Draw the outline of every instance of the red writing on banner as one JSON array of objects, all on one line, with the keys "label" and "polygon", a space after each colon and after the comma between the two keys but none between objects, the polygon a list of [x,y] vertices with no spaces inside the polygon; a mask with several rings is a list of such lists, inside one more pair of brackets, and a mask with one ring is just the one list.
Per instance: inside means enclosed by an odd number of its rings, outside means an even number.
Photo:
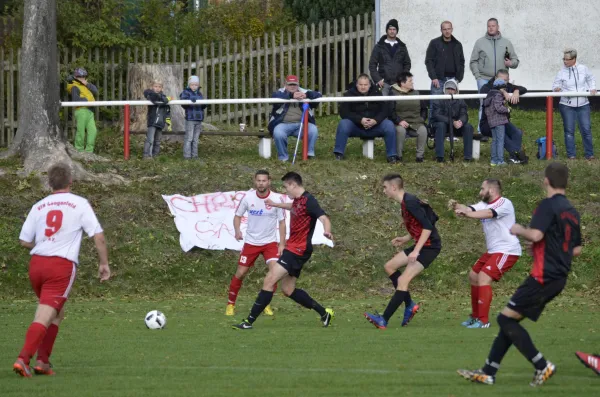
[{"label": "red writing on banner", "polygon": [[179,211],[194,213],[208,213],[208,214],[220,211],[222,209],[236,209],[240,201],[245,197],[246,193],[244,192],[235,192],[235,194],[230,194],[220,192],[212,194],[208,194],[186,198],[188,197],[177,196],[171,197],[170,202],[173,208]]}]

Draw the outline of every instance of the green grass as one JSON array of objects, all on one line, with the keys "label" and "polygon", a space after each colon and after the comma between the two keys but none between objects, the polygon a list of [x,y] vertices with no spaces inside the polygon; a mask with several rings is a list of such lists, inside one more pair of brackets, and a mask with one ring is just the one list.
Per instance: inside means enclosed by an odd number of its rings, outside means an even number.
[{"label": "green grass", "polygon": [[[275,317],[260,317],[253,330],[239,331],[230,329],[230,325],[246,314],[255,292],[252,288],[244,288],[238,306],[238,315],[233,318],[223,316],[224,299],[197,295],[180,300],[160,301],[117,299],[68,303],[67,317],[59,333],[52,359],[57,376],[21,379],[9,371],[20,348],[34,309],[33,302],[1,303],[2,322],[0,337],[0,381],[3,397],[27,396],[35,394],[85,396],[232,396],[364,396],[369,395],[394,396],[506,396],[510,395],[531,396],[541,393],[545,396],[594,396],[600,393],[597,375],[582,366],[573,354],[577,350],[592,350],[600,346],[600,337],[597,331],[600,326],[599,306],[587,301],[562,297],[554,301],[538,323],[524,322],[537,346],[558,368],[557,375],[539,390],[527,386],[533,375],[533,368],[513,347],[505,359],[494,387],[474,385],[455,374],[457,368],[477,368],[483,364],[498,328],[467,330],[458,325],[469,312],[467,300],[435,300],[422,293],[414,297],[423,300],[424,308],[407,328],[400,328],[397,315],[385,331],[377,330],[361,316],[364,310],[383,309],[387,299],[353,300],[334,300],[319,293],[314,297],[335,308],[336,317],[331,328],[322,328],[315,313],[301,308],[279,294],[274,299]],[[146,330],[143,321],[144,313],[155,308],[165,311],[168,319],[167,329],[159,331]],[[506,297],[495,297],[494,313],[506,302]]]},{"label": "green grass", "polygon": [[[131,161],[122,160],[122,138],[117,131],[102,130],[97,146],[100,153],[113,159],[110,163],[86,164],[94,172],[117,173],[132,181],[127,185],[113,187],[90,183],[75,183],[74,190],[90,200],[106,232],[114,277],[109,285],[99,286],[95,281],[96,255],[90,240],[86,239],[82,247],[80,271],[74,294],[87,297],[156,296],[156,283],[161,285],[160,293],[167,297],[190,293],[223,294],[234,269],[238,253],[231,251],[209,251],[197,249],[185,254],[180,248],[178,232],[161,195],[178,193],[188,195],[250,188],[254,170],[267,167],[274,177],[274,189],[281,189],[280,176],[294,168],[305,177],[307,189],[314,194],[331,217],[336,244],[334,249],[318,247],[301,283],[329,295],[342,294],[359,298],[377,293],[389,293],[381,267],[395,253],[389,241],[401,232],[399,207],[382,195],[380,184],[382,175],[391,171],[400,171],[406,180],[407,190],[429,200],[441,218],[438,224],[445,248],[433,267],[415,282],[414,288],[445,296],[465,293],[466,272],[485,249],[483,233],[478,222],[455,218],[446,208],[447,199],[454,198],[464,202],[476,202],[481,181],[488,177],[500,177],[505,187],[504,194],[514,202],[519,223],[527,223],[537,202],[543,198],[541,183],[545,162],[535,160],[535,139],[544,134],[544,112],[516,112],[512,119],[526,131],[525,146],[532,159],[530,165],[491,169],[488,164],[490,144],[482,144],[482,161],[471,164],[456,163],[436,164],[432,150],[427,150],[425,164],[413,163],[414,139],[409,140],[404,164],[393,166],[386,164],[382,140],[376,142],[376,160],[362,158],[360,139],[350,140],[346,162],[333,161],[332,151],[337,117],[319,118],[320,136],[317,146],[317,160],[293,165],[259,158],[257,154],[257,139],[249,137],[201,137],[200,150],[201,162],[184,162],[181,158],[181,145],[176,143],[163,145],[163,156],[152,162],[140,160],[144,136],[134,136]],[[29,295],[27,269],[28,253],[18,245],[18,235],[24,218],[32,204],[46,195],[36,178],[19,179],[15,173],[20,165],[18,160],[0,161],[0,167],[9,173],[0,178],[0,297],[12,299]],[[569,196],[582,215],[585,246],[583,255],[575,261],[571,284],[573,293],[597,296],[600,289],[600,272],[597,265],[600,259],[600,200],[597,181],[600,163],[578,160],[569,163],[572,173]],[[531,259],[525,255],[499,286],[508,294],[515,288],[529,270]],[[260,266],[259,275],[252,275],[246,284],[259,288],[263,271]],[[564,154],[560,136],[560,116],[555,114],[559,153]],[[592,125],[600,125],[600,115],[593,114]],[[462,157],[462,143],[458,143],[457,158]],[[600,143],[600,133],[595,128],[595,140]]]}]

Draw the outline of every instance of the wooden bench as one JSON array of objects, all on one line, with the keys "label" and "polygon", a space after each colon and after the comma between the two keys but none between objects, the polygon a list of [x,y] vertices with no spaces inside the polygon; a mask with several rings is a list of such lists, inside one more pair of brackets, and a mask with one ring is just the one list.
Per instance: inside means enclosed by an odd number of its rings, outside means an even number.
[{"label": "wooden bench", "polygon": [[[207,131],[202,131],[201,136],[246,136],[257,137],[259,138],[258,151],[260,157],[267,159],[271,158],[271,136],[268,132],[263,130],[259,131],[247,131],[243,132],[237,131],[219,131],[205,130]],[[167,136],[181,136],[185,135],[185,131],[163,131],[162,135]],[[134,135],[145,135],[147,131],[131,131],[130,133]]]}]

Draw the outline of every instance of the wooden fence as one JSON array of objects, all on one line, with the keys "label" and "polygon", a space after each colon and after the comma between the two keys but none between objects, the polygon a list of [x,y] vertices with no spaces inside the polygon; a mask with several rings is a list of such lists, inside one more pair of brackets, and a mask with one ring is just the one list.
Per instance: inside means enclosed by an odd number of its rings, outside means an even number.
[{"label": "wooden fence", "polygon": [[[61,76],[60,98],[64,101],[68,100],[65,78],[76,66],[85,66],[89,73],[89,81],[97,85],[100,100],[135,99],[129,96],[129,67],[131,63],[168,64],[177,64],[183,67],[183,82],[192,74],[199,74],[203,93],[206,98],[249,98],[270,97],[272,92],[283,86],[285,75],[294,74],[299,77],[301,87],[317,90],[328,96],[340,96],[360,72],[368,72],[368,60],[374,44],[374,13],[343,19],[323,22],[276,33],[266,34],[261,38],[219,42],[208,45],[183,48],[97,48],[86,50],[64,49],[59,55],[59,68]],[[21,50],[0,48],[0,123],[0,146],[6,146],[11,142],[17,127],[20,57]],[[265,128],[268,121],[270,105],[210,105],[207,110],[206,121],[232,123],[244,122],[255,128]],[[118,123],[122,108],[95,108],[97,122],[102,126]],[[73,135],[75,126],[72,108],[61,108],[61,123],[65,136]],[[317,115],[337,114],[337,106],[327,103],[319,107]],[[179,92],[167,94],[178,97]]]}]

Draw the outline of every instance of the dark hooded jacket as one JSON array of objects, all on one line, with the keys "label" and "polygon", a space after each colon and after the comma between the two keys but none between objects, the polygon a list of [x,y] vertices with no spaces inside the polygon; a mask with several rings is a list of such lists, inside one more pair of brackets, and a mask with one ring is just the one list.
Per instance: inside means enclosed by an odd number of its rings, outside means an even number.
[{"label": "dark hooded jacket", "polygon": [[[389,116],[390,104],[384,101],[372,102],[363,101],[365,102],[342,102],[340,106],[340,115],[342,119],[348,119],[354,122],[359,128],[364,129],[361,123],[362,118],[370,118],[376,120],[379,125]],[[356,80],[348,86],[348,90],[342,96],[346,97],[373,96],[382,96],[376,85],[372,82],[369,90],[365,95],[359,92],[356,85]]]},{"label": "dark hooded jacket", "polygon": [[398,48],[394,51],[391,45],[385,42],[387,36],[383,35],[379,41],[373,49],[369,63],[369,71],[372,79],[377,83],[383,79],[385,83],[390,84],[396,83],[398,74],[402,72],[409,72],[411,68],[411,62],[406,45],[396,37],[396,39]]}]

